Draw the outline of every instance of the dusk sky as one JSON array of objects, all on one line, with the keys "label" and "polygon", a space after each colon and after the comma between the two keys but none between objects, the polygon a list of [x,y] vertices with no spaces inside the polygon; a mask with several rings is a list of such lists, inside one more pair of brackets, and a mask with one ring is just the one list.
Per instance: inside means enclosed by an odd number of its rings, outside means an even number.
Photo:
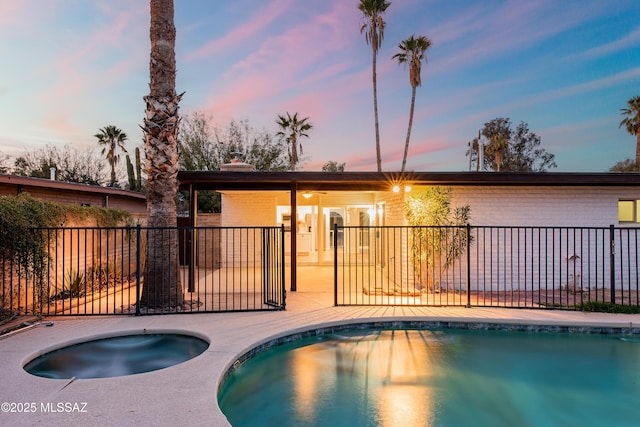
[{"label": "dusk sky", "polygon": [[[378,95],[383,171],[400,171],[409,111],[411,91],[408,68],[391,59],[401,41],[413,34],[429,36],[433,44],[422,67],[422,85],[417,91],[415,116],[407,165],[409,171],[468,171],[467,145],[488,120],[509,116],[514,126],[523,121],[542,138],[542,147],[556,155],[557,171],[606,171],[618,161],[635,156],[635,138],[618,126],[628,99],[640,95],[640,2],[636,0],[394,0],[384,16],[387,25],[378,59]],[[329,160],[345,162],[347,171],[376,171],[371,72],[371,49],[360,32],[361,14],[355,0],[175,0],[177,92],[186,92],[181,103],[181,115],[196,111],[212,116],[212,124],[223,126],[233,119],[247,119],[254,128],[277,132],[276,115],[288,112],[307,116],[314,127],[303,143],[307,170],[318,170]],[[58,146],[98,147],[94,135],[103,126],[113,124],[129,134],[128,148],[142,145],[143,96],[149,92],[149,5],[147,0],[0,0],[0,152],[14,156],[50,144]]]}]

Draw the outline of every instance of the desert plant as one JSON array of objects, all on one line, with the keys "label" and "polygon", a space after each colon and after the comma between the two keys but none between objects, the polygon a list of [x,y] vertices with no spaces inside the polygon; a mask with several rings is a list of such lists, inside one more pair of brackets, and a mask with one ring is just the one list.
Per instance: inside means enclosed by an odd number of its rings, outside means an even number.
[{"label": "desert plant", "polygon": [[466,232],[470,217],[470,209],[468,205],[452,208],[450,200],[452,191],[450,187],[444,187],[434,186],[409,197],[405,203],[404,208],[407,220],[413,227],[411,237],[411,256],[418,281],[430,291],[436,290],[436,280],[459,259],[471,242],[471,236]]},{"label": "desert plant", "polygon": [[85,273],[74,269],[69,269],[62,278],[62,282],[60,285],[60,292],[53,296],[52,299],[59,299],[76,298],[82,296],[86,290],[86,280]]}]

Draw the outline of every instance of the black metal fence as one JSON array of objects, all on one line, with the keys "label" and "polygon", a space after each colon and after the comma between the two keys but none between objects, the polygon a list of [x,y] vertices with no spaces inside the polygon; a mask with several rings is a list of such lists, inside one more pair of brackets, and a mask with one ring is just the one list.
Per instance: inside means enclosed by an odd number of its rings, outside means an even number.
[{"label": "black metal fence", "polygon": [[334,263],[335,305],[413,305],[436,306],[485,306],[580,309],[583,303],[595,301],[640,306],[639,250],[640,228],[594,227],[501,227],[481,226],[449,227],[335,227],[334,234]]},{"label": "black metal fence", "polygon": [[[71,315],[145,314],[274,310],[283,310],[285,304],[284,227],[187,227],[155,228],[139,227],[102,227],[34,228],[27,230],[31,249],[0,254],[1,277],[0,307],[15,312],[48,316]],[[164,286],[173,281],[178,282],[176,294]],[[145,273],[154,280],[145,280]]]}]

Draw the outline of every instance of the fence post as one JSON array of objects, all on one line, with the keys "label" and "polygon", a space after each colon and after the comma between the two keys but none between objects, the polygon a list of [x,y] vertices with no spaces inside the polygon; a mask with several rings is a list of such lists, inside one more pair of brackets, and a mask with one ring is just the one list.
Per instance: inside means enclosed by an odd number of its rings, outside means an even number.
[{"label": "fence post", "polygon": [[141,293],[140,284],[140,272],[141,262],[140,258],[141,254],[141,228],[140,224],[137,224],[136,229],[136,291],[135,316],[140,316],[140,297]]},{"label": "fence post", "polygon": [[334,262],[334,306],[338,306],[338,252],[337,248],[338,242],[338,226],[337,222],[333,224],[334,232],[333,236]]},{"label": "fence post", "polygon": [[279,263],[281,267],[280,277],[281,283],[282,310],[286,310],[286,289],[285,266],[285,229],[284,224],[281,224],[280,229],[280,259]]},{"label": "fence post", "polygon": [[611,295],[611,303],[615,305],[615,238],[614,234],[615,230],[614,225],[610,225],[610,273]]},{"label": "fence post", "polygon": [[466,251],[467,259],[466,264],[467,271],[466,269],[467,293],[467,303],[466,307],[469,308],[471,307],[471,296],[470,294],[471,290],[471,273],[470,268],[471,270],[470,256],[471,250],[470,252],[471,239],[470,241],[471,233],[471,228],[470,224],[466,224]]}]

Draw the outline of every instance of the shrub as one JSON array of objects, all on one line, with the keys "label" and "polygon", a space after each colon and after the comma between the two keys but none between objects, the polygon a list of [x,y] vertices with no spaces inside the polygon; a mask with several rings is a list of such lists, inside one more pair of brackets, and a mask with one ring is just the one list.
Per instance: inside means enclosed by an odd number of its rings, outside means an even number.
[{"label": "shrub", "polygon": [[640,306],[626,305],[617,304],[606,302],[591,301],[582,303],[576,305],[576,308],[582,311],[587,312],[621,313],[622,314],[640,314]]}]

